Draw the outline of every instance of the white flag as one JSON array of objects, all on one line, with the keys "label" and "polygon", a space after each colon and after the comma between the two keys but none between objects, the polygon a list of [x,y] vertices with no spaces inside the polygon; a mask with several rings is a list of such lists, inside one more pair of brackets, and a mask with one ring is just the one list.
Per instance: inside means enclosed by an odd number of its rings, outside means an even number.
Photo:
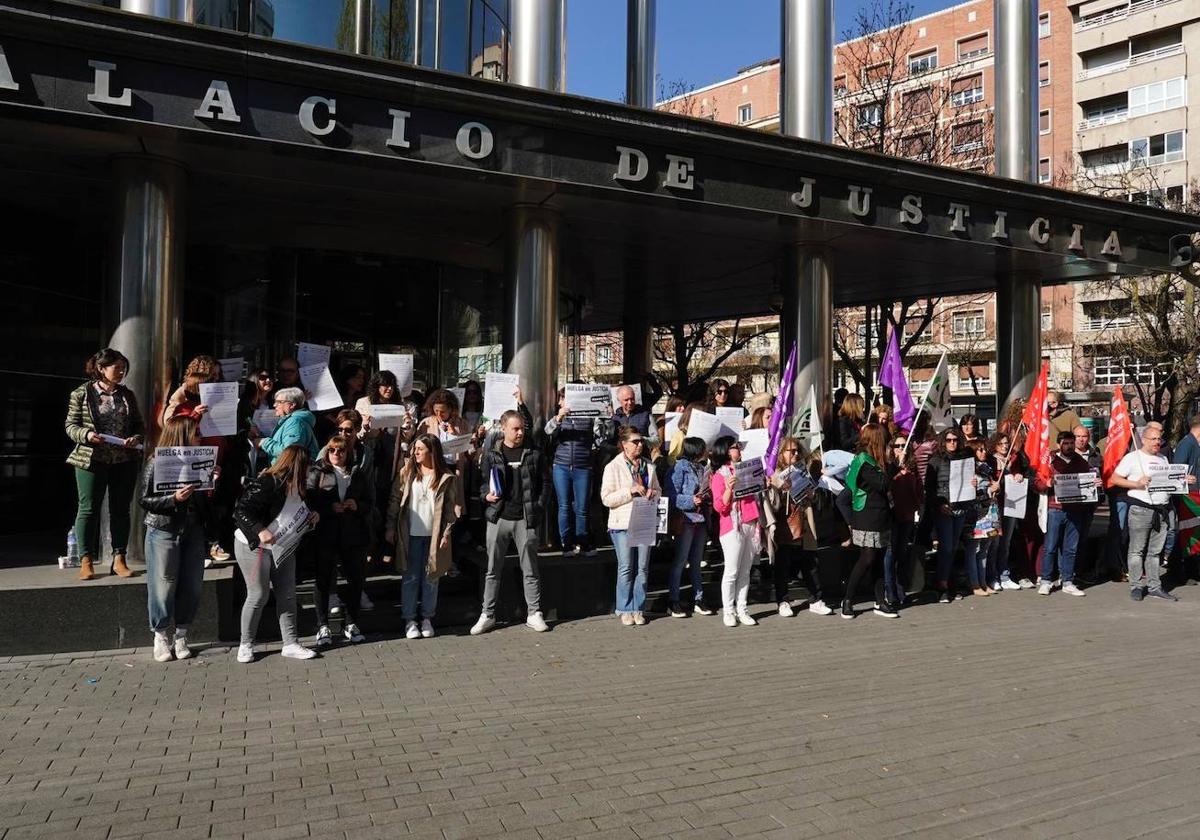
[{"label": "white flag", "polygon": [[799,407],[792,422],[792,435],[801,439],[809,441],[809,449],[813,451],[822,448],[823,432],[814,386],[810,384],[807,400]]},{"label": "white flag", "polygon": [[930,415],[932,427],[936,432],[940,432],[954,425],[950,394],[948,364],[947,356],[944,352],[930,381],[921,404],[921,410],[927,411]]}]

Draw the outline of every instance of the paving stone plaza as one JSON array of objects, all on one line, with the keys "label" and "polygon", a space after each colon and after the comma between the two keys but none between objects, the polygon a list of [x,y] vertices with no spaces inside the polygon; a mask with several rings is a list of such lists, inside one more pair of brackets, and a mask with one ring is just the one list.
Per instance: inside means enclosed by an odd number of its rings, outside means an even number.
[{"label": "paving stone plaza", "polygon": [[1023,592],[908,608],[899,620],[760,614],[759,627],[726,629],[718,618],[656,619],[645,627],[622,627],[613,617],[568,623],[538,635],[517,624],[478,638],[448,633],[431,640],[377,639],[306,662],[289,661],[270,650],[251,665],[237,665],[227,647],[209,649],[193,660],[156,665],[146,649],[11,659],[0,665],[0,840],[31,837],[422,838],[821,838],[1195,838],[1200,836],[1200,801],[1195,793],[1200,765],[1200,680],[1195,641],[1200,631],[1200,589],[1183,590],[1181,603],[1132,603],[1123,585],[1109,584],[1080,599]]}]

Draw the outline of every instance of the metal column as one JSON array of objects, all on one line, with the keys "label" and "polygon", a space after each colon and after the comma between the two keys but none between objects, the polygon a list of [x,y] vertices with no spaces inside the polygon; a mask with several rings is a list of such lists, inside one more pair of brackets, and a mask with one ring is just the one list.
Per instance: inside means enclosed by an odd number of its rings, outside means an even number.
[{"label": "metal column", "polygon": [[566,20],[565,0],[510,0],[510,38],[508,79],[511,83],[546,90],[562,92],[566,90],[565,65],[566,47],[565,42]]},{"label": "metal column", "polygon": [[357,54],[367,55],[371,54],[372,0],[355,0],[355,12],[354,49]]},{"label": "metal column", "polygon": [[[656,68],[656,0],[627,0],[626,87],[626,100],[629,105],[653,109],[655,102]],[[638,383],[653,368],[652,349],[652,327],[645,308],[638,298],[644,286],[643,263],[631,260],[626,272],[625,289],[625,313],[622,326],[623,342],[623,367],[622,380],[627,383]]]},{"label": "metal column", "polygon": [[195,18],[195,0],[121,0],[120,6],[122,10],[139,14],[188,22],[193,22]]},{"label": "metal column", "polygon": [[[834,13],[832,0],[781,0],[781,130],[785,135],[828,143],[832,141],[833,88],[832,79]],[[780,316],[780,364],[782,370],[793,340],[797,347],[797,373],[794,385],[797,403],[805,398],[810,386],[814,388],[819,405],[829,394],[832,359],[832,260],[830,252],[822,247],[796,245],[785,251],[782,285],[783,306]]]},{"label": "metal column", "polygon": [[[1038,150],[1037,116],[1039,107],[1038,66],[1038,6],[1036,0],[996,0],[994,10],[996,99],[994,150],[998,175],[1028,182],[1035,182]],[[1007,272],[997,276],[997,305],[998,321],[997,344],[997,414],[1002,417],[1012,400],[1029,396],[1040,367],[1040,276]]]},{"label": "metal column", "polygon": [[559,220],[557,214],[534,205],[517,205],[511,209],[507,266],[504,324],[504,356],[508,372],[520,374],[522,392],[538,427],[553,413],[556,406],[558,343],[557,303],[560,271],[559,238]]}]

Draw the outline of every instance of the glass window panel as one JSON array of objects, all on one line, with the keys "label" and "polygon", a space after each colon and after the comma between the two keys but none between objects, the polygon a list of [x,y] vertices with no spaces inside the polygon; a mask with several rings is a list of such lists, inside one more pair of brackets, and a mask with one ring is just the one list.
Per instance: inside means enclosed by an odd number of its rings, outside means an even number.
[{"label": "glass window panel", "polygon": [[253,33],[284,40],[352,52],[354,44],[354,0],[272,0],[271,4],[260,1],[255,3]]},{"label": "glass window panel", "polygon": [[439,54],[439,68],[453,72],[466,73],[469,65],[468,42],[469,0],[441,0],[441,24]]}]

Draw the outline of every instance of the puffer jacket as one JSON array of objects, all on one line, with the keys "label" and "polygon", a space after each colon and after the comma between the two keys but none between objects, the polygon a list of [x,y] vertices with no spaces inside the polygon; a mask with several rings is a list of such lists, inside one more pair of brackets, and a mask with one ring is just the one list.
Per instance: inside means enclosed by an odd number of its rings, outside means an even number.
[{"label": "puffer jacket", "polygon": [[560,422],[553,417],[546,423],[545,431],[549,438],[549,445],[553,453],[552,464],[578,468],[590,468],[592,463],[591,457],[595,441],[595,418],[579,416],[569,414]]},{"label": "puffer jacket", "polygon": [[[66,435],[75,445],[66,462],[70,465],[85,470],[90,470],[95,447],[87,442],[87,434],[94,431],[97,408],[92,381],[88,381],[74,390],[69,397],[65,426]],[[118,385],[117,390],[127,402],[129,408],[130,436],[141,437],[145,434],[144,422],[133,391],[122,385]],[[133,461],[142,456],[139,450],[121,450],[120,461]]]},{"label": "puffer jacket", "polygon": [[319,447],[314,433],[315,423],[315,416],[306,409],[297,409],[281,419],[271,437],[261,442],[261,448],[274,462],[287,446],[300,445],[307,447],[311,459],[315,461],[318,457]]},{"label": "puffer jacket", "polygon": [[[528,445],[527,438],[520,466],[523,491],[522,502],[527,526],[535,528],[540,524],[544,503],[544,473],[541,453]],[[492,469],[497,468],[504,472],[507,467],[502,451],[503,435],[497,435],[491,448],[486,450],[480,466],[481,482],[479,497],[486,507],[484,515],[487,522],[494,523],[500,520],[504,503],[503,499],[494,503],[487,500],[490,490],[490,480]]]},{"label": "puffer jacket", "polygon": [[142,488],[139,503],[146,513],[143,522],[146,527],[179,535],[188,526],[203,527],[208,521],[211,509],[210,495],[208,491],[196,491],[184,502],[176,502],[173,491],[153,493],[154,460],[149,458],[142,469]]}]

